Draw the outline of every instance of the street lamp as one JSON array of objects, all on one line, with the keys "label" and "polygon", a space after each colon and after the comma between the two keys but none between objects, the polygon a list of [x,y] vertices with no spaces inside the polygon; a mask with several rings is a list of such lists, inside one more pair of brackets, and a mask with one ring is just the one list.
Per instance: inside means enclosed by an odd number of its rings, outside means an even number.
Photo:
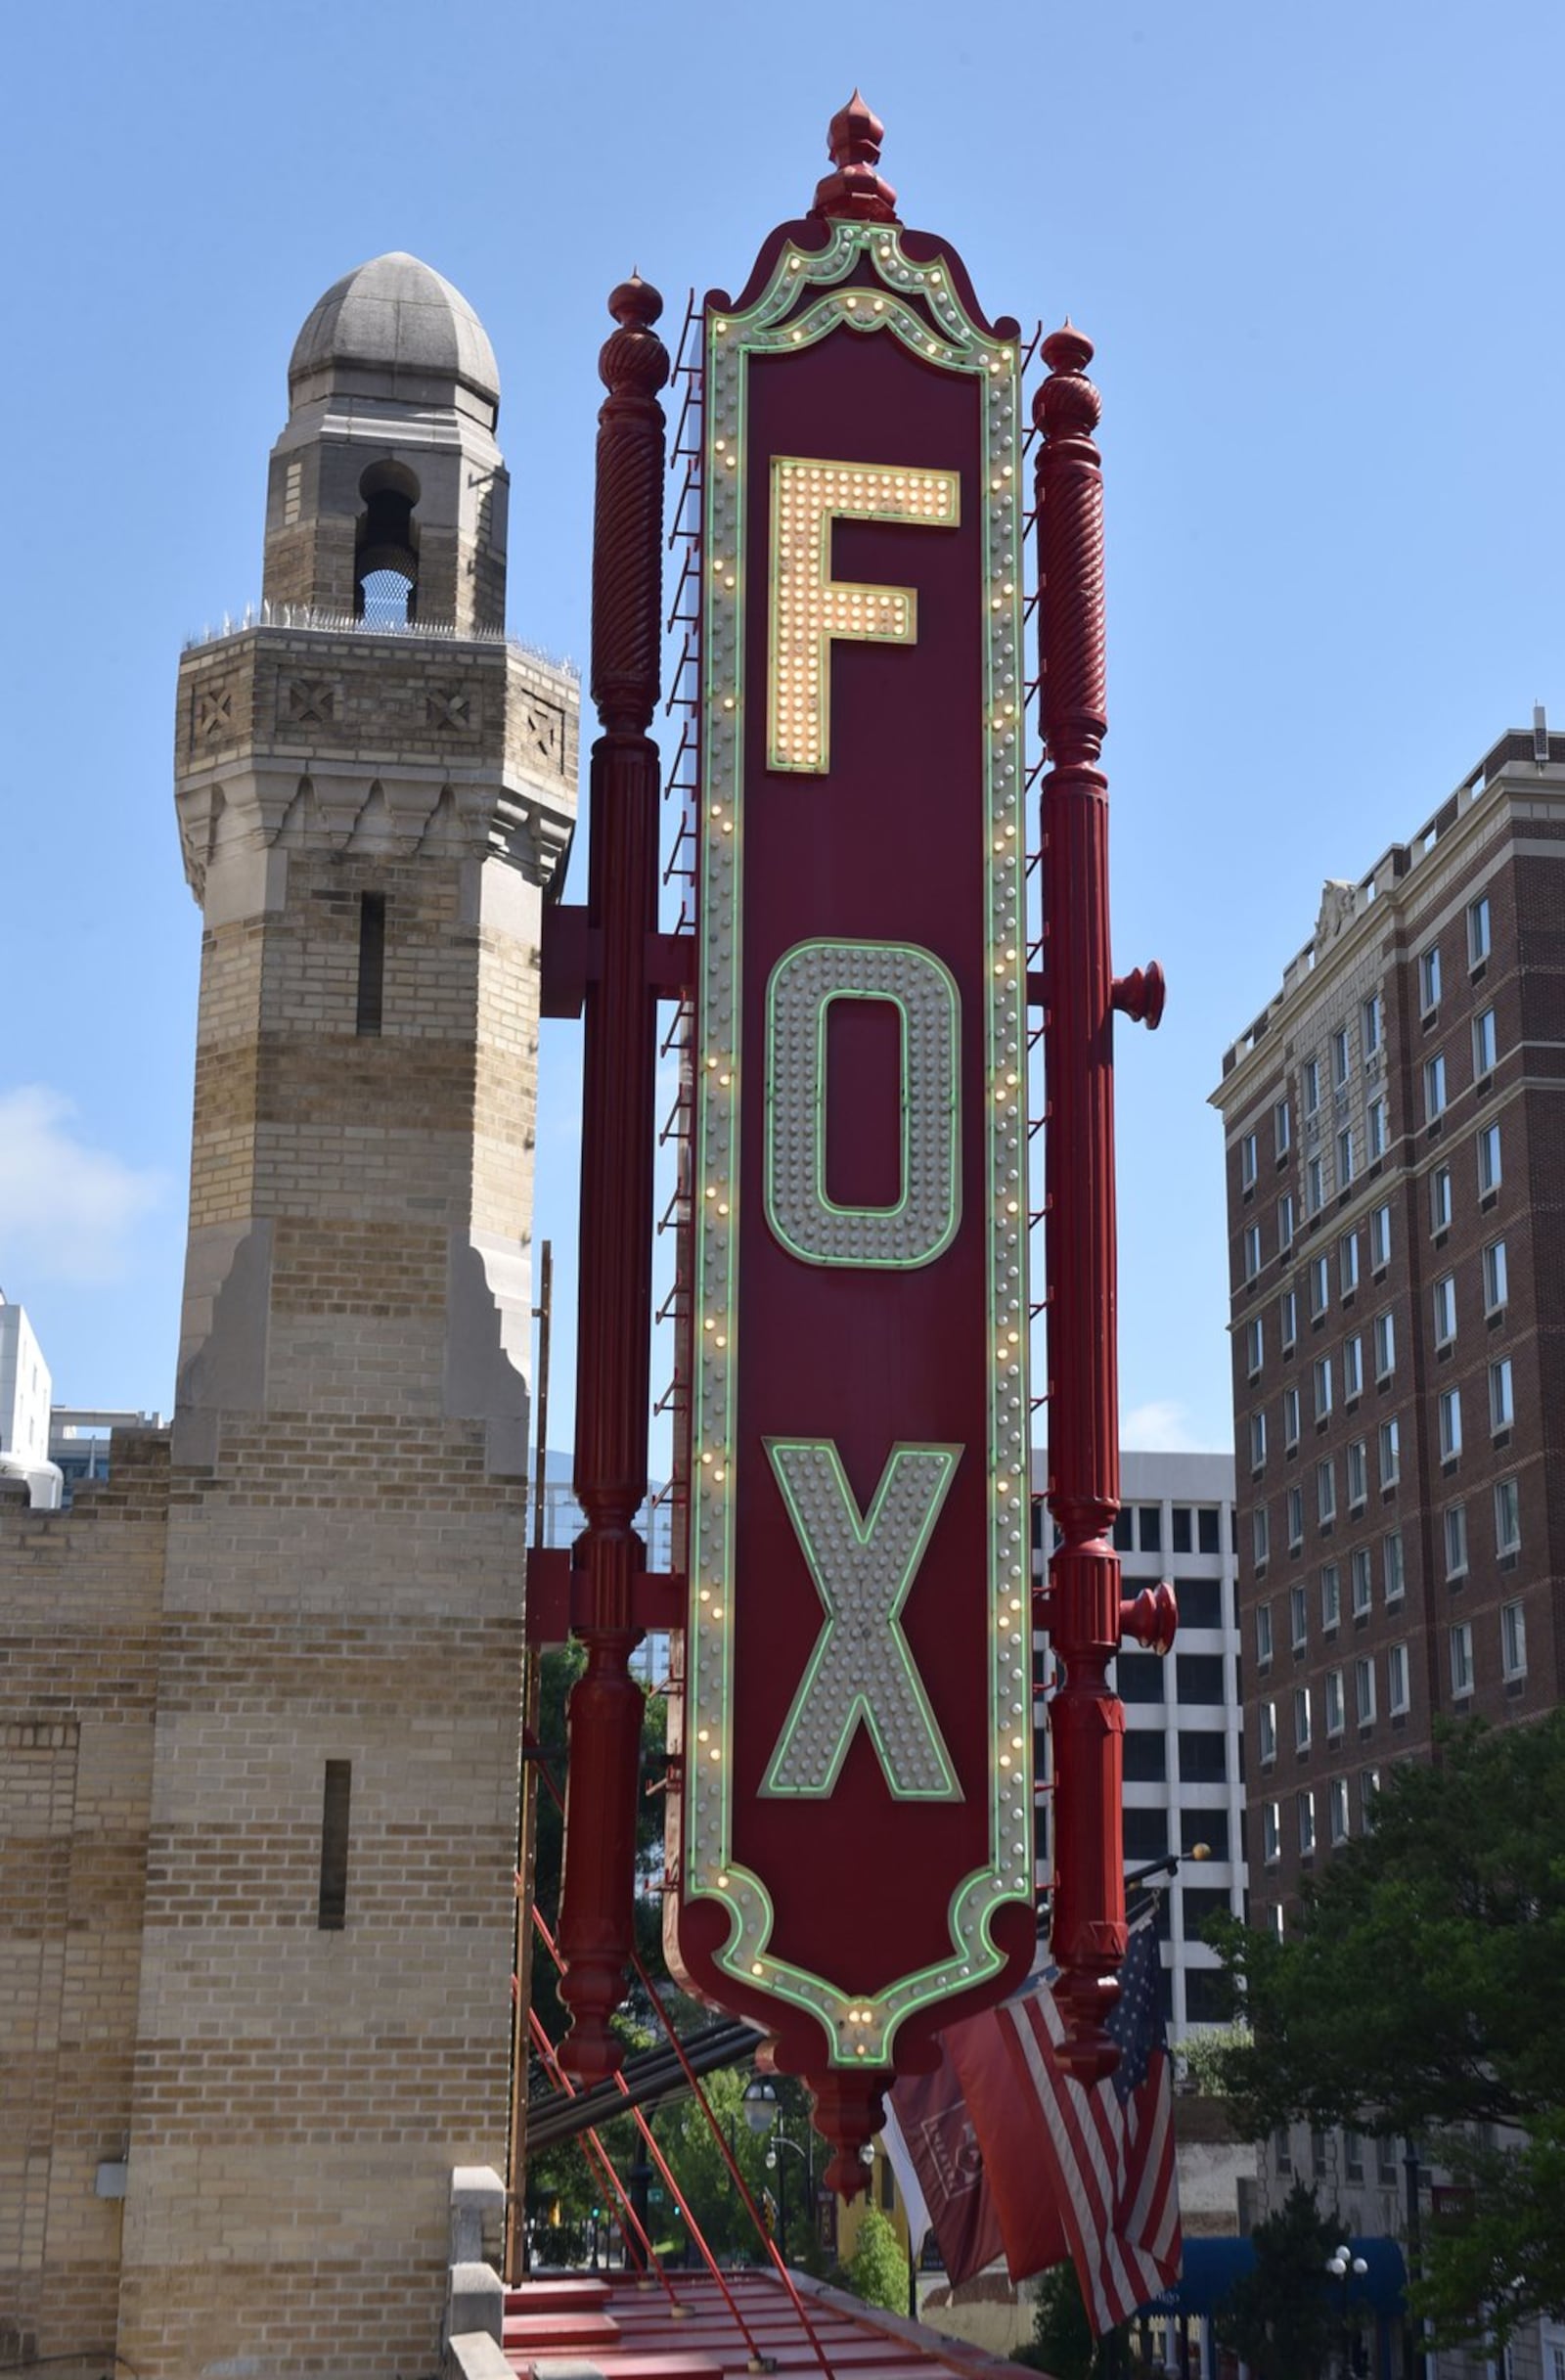
[{"label": "street lamp", "polygon": [[808,2145],[801,2147],[779,2130],[774,2133],[765,2161],[768,2172],[777,2172],[779,2192],[779,2228],[780,2250],[783,2262],[787,2263],[787,2252],[785,2166],[780,2166],[779,2149],[785,2150],[800,2157],[806,2168],[806,2210],[813,2204],[814,2187],[813,2161]]},{"label": "street lamp", "polygon": [[1353,2254],[1347,2242],[1338,2245],[1326,2263],[1325,2271],[1342,2282],[1342,2357],[1345,2379],[1352,2369],[1352,2360],[1349,2318],[1351,2283],[1365,2276],[1368,2268],[1365,2258]]},{"label": "street lamp", "polygon": [[760,2135],[770,2131],[778,2114],[778,2100],[775,2086],[761,2076],[753,2076],[743,2092],[742,2107],[746,2121],[753,2133]]}]

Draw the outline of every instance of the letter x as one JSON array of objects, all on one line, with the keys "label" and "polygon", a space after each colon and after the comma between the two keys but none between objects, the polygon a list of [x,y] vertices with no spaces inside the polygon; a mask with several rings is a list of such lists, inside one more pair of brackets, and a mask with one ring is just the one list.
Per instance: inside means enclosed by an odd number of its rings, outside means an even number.
[{"label": "letter x", "polygon": [[827,1617],[769,1765],[762,1792],[772,1796],[827,1797],[832,1793],[858,1724],[867,1725],[894,1798],[960,1801],[963,1797],[899,1619],[962,1452],[961,1445],[894,1445],[867,1517],[861,1514],[833,1442],[770,1438],[764,1444]]}]

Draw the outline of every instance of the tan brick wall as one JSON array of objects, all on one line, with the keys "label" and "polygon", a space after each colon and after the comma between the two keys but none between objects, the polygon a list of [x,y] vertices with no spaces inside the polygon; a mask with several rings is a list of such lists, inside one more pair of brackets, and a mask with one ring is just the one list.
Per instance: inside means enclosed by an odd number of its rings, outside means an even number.
[{"label": "tan brick wall", "polygon": [[142,1907],[146,1875],[158,1616],[161,1595],[168,1459],[166,1437],[118,1434],[111,1482],[81,1489],[70,1513],[34,1514],[9,1498],[0,1506],[0,2362],[33,2353],[83,2356],[98,2370],[114,2342],[121,2207],[94,2193],[98,2164],[121,2156],[129,2137]]}]

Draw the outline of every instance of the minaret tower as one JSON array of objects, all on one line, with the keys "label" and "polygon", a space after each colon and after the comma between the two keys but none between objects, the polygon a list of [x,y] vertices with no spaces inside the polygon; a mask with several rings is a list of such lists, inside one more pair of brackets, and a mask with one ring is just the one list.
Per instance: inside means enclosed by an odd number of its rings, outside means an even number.
[{"label": "minaret tower", "polygon": [[495,439],[500,385],[489,339],[458,292],[412,256],[392,254],[350,273],[309,314],[290,363],[290,418],[271,458],[261,619],[189,650],[180,667],[175,787],[187,874],[203,915],[190,1231],[180,1355],[118,2348],[143,2375],[198,2372],[219,2352],[270,2375],[431,2370],[437,2354],[450,2167],[504,2159],[522,1613],[532,1182],[541,906],[569,836],[575,807],[577,682],[503,635],[508,479]]}]

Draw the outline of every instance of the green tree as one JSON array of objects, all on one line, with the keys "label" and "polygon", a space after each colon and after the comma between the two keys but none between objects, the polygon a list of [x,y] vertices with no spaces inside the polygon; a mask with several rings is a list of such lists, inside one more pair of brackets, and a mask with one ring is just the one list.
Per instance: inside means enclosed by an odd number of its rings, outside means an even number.
[{"label": "green tree", "polygon": [[1095,2339],[1073,2265],[1067,2261],[1042,2275],[1037,2283],[1034,2338],[1016,2352],[1011,2359],[1051,2375],[1051,2380],[1095,2380],[1101,2368],[1100,2344]]},{"label": "green tree", "polygon": [[846,2268],[847,2286],[864,2302],[897,2313],[906,2313],[909,2298],[909,2264],[890,2221],[879,2209],[869,2207],[861,2220],[854,2253]]},{"label": "green tree", "polygon": [[1255,2267],[1234,2282],[1215,2313],[1217,2340],[1247,2361],[1259,2380],[1318,2380],[1352,2303],[1333,2296],[1324,2268],[1342,2234],[1336,2216],[1321,2217],[1312,2189],[1296,2181],[1282,2207],[1254,2231]]},{"label": "green tree", "polygon": [[1424,2156],[1472,2185],[1470,2212],[1425,2230],[1425,2279],[1414,2300],[1447,2344],[1503,2342],[1526,2316],[1565,2312],[1565,2030],[1558,2021],[1565,1938],[1565,1710],[1533,1725],[1493,1731],[1475,1723],[1441,1737],[1433,1764],[1399,1765],[1375,1802],[1373,1832],[1339,1849],[1322,1878],[1306,1886],[1300,1918],[1284,1939],[1231,1925],[1213,1929],[1252,2028],[1220,2058],[1221,2078],[1243,2127],[1258,2138],[1294,2117],[1419,2140]]}]

